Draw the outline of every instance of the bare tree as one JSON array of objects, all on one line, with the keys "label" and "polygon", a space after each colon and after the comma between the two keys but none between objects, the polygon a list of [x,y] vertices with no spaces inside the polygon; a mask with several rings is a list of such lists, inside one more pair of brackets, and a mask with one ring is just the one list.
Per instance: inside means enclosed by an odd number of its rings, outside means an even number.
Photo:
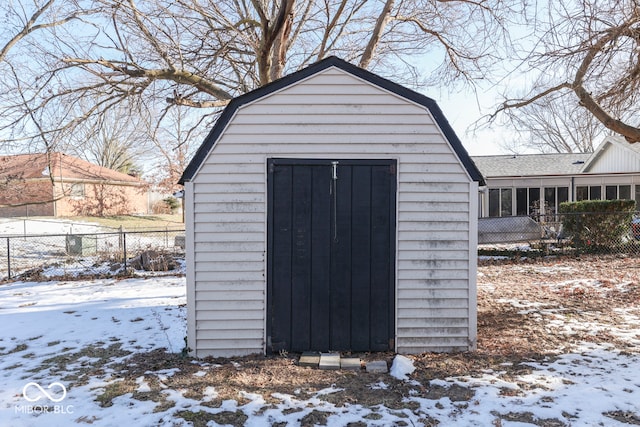
[{"label": "bare tree", "polygon": [[[431,76],[439,85],[488,77],[501,52],[497,47],[505,45],[508,21],[516,11],[517,0],[389,0],[382,1],[348,0],[151,0],[140,2],[132,0],[16,0],[6,5],[10,22],[0,33],[0,40],[9,40],[7,52],[0,62],[0,71],[12,69],[0,92],[0,130],[5,144],[55,138],[65,140],[84,121],[99,122],[100,116],[126,102],[142,115],[151,113],[160,120],[159,127],[171,108],[195,107],[195,116],[213,118],[230,99],[332,54],[406,83],[419,84],[425,67],[415,60],[429,54],[437,65]],[[30,37],[35,27],[41,34],[37,37]],[[15,42],[13,36],[23,33]]]},{"label": "bare tree", "polygon": [[154,149],[158,153],[154,170],[150,175],[151,183],[160,191],[166,193],[173,193],[181,188],[177,183],[188,163],[192,152],[195,148],[193,142],[199,142],[206,132],[200,130],[192,121],[195,117],[177,109],[173,109],[168,112],[164,126],[158,127],[152,117],[148,118],[146,126],[146,134]]},{"label": "bare tree", "polygon": [[[531,68],[518,71],[533,72],[539,76],[526,93],[516,98],[507,99],[497,112],[519,109],[523,110],[523,117],[530,111],[524,108],[547,98],[569,93],[577,103],[591,114],[609,130],[623,136],[631,143],[640,141],[640,2],[636,0],[575,0],[567,2],[549,2],[546,22],[539,20],[541,35],[522,62]],[[582,123],[576,123],[576,128],[580,127]]]},{"label": "bare tree", "polygon": [[65,150],[92,163],[127,174],[137,175],[141,173],[140,161],[149,156],[150,146],[143,121],[139,114],[132,113],[131,109],[123,104],[100,115],[93,121],[86,121],[80,124],[65,145]]},{"label": "bare tree", "polygon": [[508,111],[510,124],[520,138],[515,138],[505,141],[502,145],[511,152],[516,153],[532,149],[536,152],[545,153],[589,153],[594,151],[595,146],[607,135],[612,133],[587,110],[581,107],[570,93],[560,96],[548,96],[528,105],[524,106],[516,113]]}]

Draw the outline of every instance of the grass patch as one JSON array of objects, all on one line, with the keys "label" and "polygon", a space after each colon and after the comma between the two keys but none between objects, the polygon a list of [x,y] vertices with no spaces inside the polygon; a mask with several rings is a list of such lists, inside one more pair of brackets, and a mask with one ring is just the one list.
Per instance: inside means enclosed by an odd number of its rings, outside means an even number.
[{"label": "grass patch", "polygon": [[3,369],[7,370],[11,370],[19,368],[23,366],[21,363],[15,363],[14,365],[8,366]]},{"label": "grass patch", "polygon": [[204,411],[192,412],[194,411],[185,410],[187,411],[180,411],[175,414],[177,417],[182,418],[186,421],[193,423],[193,427],[206,427],[209,421],[215,421],[215,415]]},{"label": "grass patch", "polygon": [[127,380],[123,380],[110,383],[105,388],[103,393],[97,396],[95,400],[99,403],[101,407],[109,407],[113,405],[112,400],[117,397],[124,395],[128,393],[132,393],[136,390],[137,386],[135,382]]},{"label": "grass patch", "polygon": [[221,412],[213,415],[213,419],[217,424],[224,425],[231,425],[235,427],[244,427],[245,423],[248,418],[242,411],[239,410],[235,412],[227,411]]},{"label": "grass patch", "polygon": [[[48,369],[52,375],[58,375],[62,373],[66,373],[62,380],[75,384],[82,384],[86,382],[88,377],[102,372],[104,368],[112,363],[114,358],[116,359],[124,357],[132,353],[121,349],[121,344],[117,343],[105,348],[92,345],[72,353],[65,352],[73,349],[66,348],[62,350],[60,354],[44,360],[36,367],[27,371],[31,373],[37,373]],[[79,364],[79,366],[69,366]],[[85,358],[87,360],[79,360]]]},{"label": "grass patch", "polygon": [[21,352],[26,350],[28,347],[26,344],[22,343],[23,344],[19,344],[11,350],[8,351],[8,352],[1,354],[0,355],[4,356],[5,355]]}]

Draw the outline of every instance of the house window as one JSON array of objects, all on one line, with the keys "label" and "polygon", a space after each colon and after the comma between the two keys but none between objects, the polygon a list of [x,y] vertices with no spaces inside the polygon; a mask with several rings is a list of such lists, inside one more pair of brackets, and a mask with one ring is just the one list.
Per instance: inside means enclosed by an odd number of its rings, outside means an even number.
[{"label": "house window", "polygon": [[557,193],[558,201],[558,205],[561,203],[568,202],[569,200],[569,187],[558,187],[558,195]]},{"label": "house window", "polygon": [[539,214],[540,206],[540,200],[541,188],[529,188],[529,215],[535,214]]},{"label": "house window", "polygon": [[545,209],[545,213],[552,214],[556,213],[556,187],[552,188],[545,188],[544,193]]},{"label": "house window", "polygon": [[539,213],[540,197],[540,188],[516,188],[516,215],[520,215],[524,216],[529,215],[536,215]]},{"label": "house window", "polygon": [[516,188],[516,215],[520,216],[524,216],[528,215],[529,211],[528,196],[528,188]]},{"label": "house window", "polygon": [[640,201],[640,185],[636,185],[635,188],[635,194],[636,206],[636,210],[640,211],[640,205],[639,207]]},{"label": "house window", "polygon": [[73,198],[84,198],[85,194],[85,185],[82,183],[74,183],[76,184],[71,184],[69,187],[69,196]]},{"label": "house window", "polygon": [[576,188],[576,201],[588,200],[589,198],[589,187],[587,186],[579,186],[577,187]]},{"label": "house window", "polygon": [[489,189],[489,217],[500,217],[500,189]]},{"label": "house window", "polygon": [[589,200],[601,200],[601,186],[576,186],[576,201]]},{"label": "house window", "polygon": [[607,200],[613,200],[620,199],[627,200],[631,199],[631,185],[608,185],[605,189],[605,196]]},{"label": "house window", "polygon": [[513,208],[512,207],[512,192],[511,188],[501,189],[501,216],[511,216]]},{"label": "house window", "polygon": [[511,216],[513,211],[512,190],[511,188],[505,188],[501,189],[489,189],[489,216],[492,217],[507,216]]},{"label": "house window", "polygon": [[618,188],[618,198],[622,200],[631,200],[631,185],[620,185]]},{"label": "house window", "polygon": [[559,205],[564,202],[568,201],[568,187],[549,187],[545,188],[544,192],[545,214],[553,216],[545,218],[549,221],[553,221],[556,220],[555,215],[557,213]]}]

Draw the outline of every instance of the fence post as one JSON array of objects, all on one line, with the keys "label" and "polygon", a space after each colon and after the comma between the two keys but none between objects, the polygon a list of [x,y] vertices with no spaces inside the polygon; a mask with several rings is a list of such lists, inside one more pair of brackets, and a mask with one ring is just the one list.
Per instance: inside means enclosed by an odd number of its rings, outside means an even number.
[{"label": "fence post", "polygon": [[126,238],[126,233],[122,232],[121,232],[123,247],[123,259],[124,269],[126,273],[127,265],[127,257]]},{"label": "fence post", "polygon": [[8,237],[6,238],[7,244],[7,256],[8,276],[8,280],[12,279],[11,278],[11,267],[10,244],[10,238]]}]

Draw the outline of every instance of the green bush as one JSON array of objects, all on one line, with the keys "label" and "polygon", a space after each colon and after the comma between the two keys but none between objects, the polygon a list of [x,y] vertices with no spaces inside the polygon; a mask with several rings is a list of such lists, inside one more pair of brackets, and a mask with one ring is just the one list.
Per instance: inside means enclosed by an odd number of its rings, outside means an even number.
[{"label": "green bush", "polygon": [[164,199],[163,200],[163,201],[169,209],[170,209],[171,213],[176,213],[175,212],[180,206],[180,202],[174,197],[169,197]]},{"label": "green bush", "polygon": [[625,243],[631,230],[631,221],[636,208],[635,200],[587,200],[576,202],[565,202],[560,204],[559,211],[562,217],[563,231],[566,237],[571,237],[576,248],[593,252],[614,247]]}]

